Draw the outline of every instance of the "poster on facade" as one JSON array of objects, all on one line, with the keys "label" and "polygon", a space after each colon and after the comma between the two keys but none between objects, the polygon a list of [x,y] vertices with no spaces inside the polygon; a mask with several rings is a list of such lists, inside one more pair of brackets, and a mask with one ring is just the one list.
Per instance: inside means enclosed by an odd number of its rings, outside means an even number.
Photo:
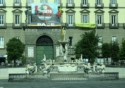
[{"label": "poster on facade", "polygon": [[56,3],[42,3],[38,4],[34,4],[30,5],[32,6],[32,24],[31,22],[30,26],[61,26],[60,18],[61,14],[60,12],[59,14],[60,10],[59,12],[58,4]]}]

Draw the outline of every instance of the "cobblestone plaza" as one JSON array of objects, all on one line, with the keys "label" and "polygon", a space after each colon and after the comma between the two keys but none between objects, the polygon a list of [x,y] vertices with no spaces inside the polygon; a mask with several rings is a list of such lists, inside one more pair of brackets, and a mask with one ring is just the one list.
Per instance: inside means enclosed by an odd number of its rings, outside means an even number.
[{"label": "cobblestone plaza", "polygon": [[125,82],[125,80],[121,79],[123,80],[108,81],[91,81],[93,80],[89,81],[56,81],[40,80],[34,80],[27,82],[23,81],[25,82],[14,82],[0,81],[0,88],[42,88],[40,87],[47,88],[124,88]]},{"label": "cobblestone plaza", "polygon": [[[103,43],[108,42],[112,42],[117,41],[120,45],[123,38],[125,38],[125,23],[124,16],[125,10],[124,1],[122,0],[70,0],[8,0],[0,0],[0,52],[0,58],[5,58],[7,57],[6,52],[6,44],[11,38],[15,37],[19,39],[25,44],[26,48],[24,54],[27,58],[27,62],[35,62],[40,63],[40,61],[46,53],[47,59],[55,59],[58,57],[59,53],[58,54],[60,35],[60,30],[62,26],[63,28],[64,27],[66,31],[66,38],[68,42],[69,40],[69,48],[68,46],[69,51],[68,55],[70,59],[74,53],[73,51],[74,47],[75,44],[79,41],[81,37],[80,36],[86,32],[96,29],[96,33],[98,34],[100,40],[99,44],[99,48],[102,44]],[[60,18],[58,21],[60,20],[61,24],[61,27],[60,27],[54,26],[51,25],[55,25],[50,23],[51,27],[47,26],[48,24],[49,26],[49,22],[42,21],[43,22],[41,25],[41,21],[33,14],[37,13],[38,9],[34,7],[34,13],[32,10],[32,4],[36,4],[37,5],[39,3],[55,3],[59,5],[57,6],[62,8],[62,14]],[[52,12],[50,8],[46,11],[48,12]],[[79,24],[82,24],[81,28],[78,27]],[[38,23],[34,25],[33,22],[37,21],[36,22]],[[47,14],[48,17],[53,14]],[[60,16],[60,14],[57,14],[57,16]],[[44,18],[40,17],[38,18],[42,19]],[[5,60],[1,59],[1,62]],[[44,22],[48,23],[47,24],[46,26],[45,23]],[[53,18],[53,19],[57,18],[57,17]]]}]

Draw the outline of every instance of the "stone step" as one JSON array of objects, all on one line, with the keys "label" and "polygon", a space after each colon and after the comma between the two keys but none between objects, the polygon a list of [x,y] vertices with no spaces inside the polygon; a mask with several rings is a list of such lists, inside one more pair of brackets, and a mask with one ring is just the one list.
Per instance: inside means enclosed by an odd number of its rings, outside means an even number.
[{"label": "stone step", "polygon": [[54,79],[50,79],[53,80],[87,80],[87,78],[52,78]]},{"label": "stone step", "polygon": [[48,78],[48,76],[46,75],[28,75],[27,78],[38,78],[43,79],[44,78]]}]

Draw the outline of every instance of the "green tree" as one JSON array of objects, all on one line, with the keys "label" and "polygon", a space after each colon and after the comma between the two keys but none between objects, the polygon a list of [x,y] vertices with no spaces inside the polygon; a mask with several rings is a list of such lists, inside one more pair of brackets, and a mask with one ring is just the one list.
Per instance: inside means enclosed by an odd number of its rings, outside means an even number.
[{"label": "green tree", "polygon": [[119,59],[119,44],[117,42],[113,42],[112,44],[111,42],[111,57],[113,61],[113,62],[117,62]]},{"label": "green tree", "polygon": [[16,60],[21,58],[25,48],[24,44],[18,39],[14,38],[13,38],[9,40],[7,44],[7,49],[6,47],[7,50],[8,60],[11,61],[13,60],[14,62],[14,66],[16,66]]},{"label": "green tree", "polygon": [[122,42],[122,44],[120,50],[120,58],[121,60],[125,60],[125,38]]},{"label": "green tree", "polygon": [[93,64],[95,60],[95,57],[97,57],[97,50],[98,46],[97,48],[98,40],[98,36],[95,35],[95,31],[90,31],[92,32],[84,32],[86,33],[81,36],[81,40],[76,44],[75,53],[77,57],[80,57],[80,53],[81,55],[82,53],[84,58],[88,58],[90,63]]},{"label": "green tree", "polygon": [[103,58],[107,58],[107,62],[108,60],[108,58],[111,57],[111,44],[107,43],[103,43],[102,48],[102,54]]}]

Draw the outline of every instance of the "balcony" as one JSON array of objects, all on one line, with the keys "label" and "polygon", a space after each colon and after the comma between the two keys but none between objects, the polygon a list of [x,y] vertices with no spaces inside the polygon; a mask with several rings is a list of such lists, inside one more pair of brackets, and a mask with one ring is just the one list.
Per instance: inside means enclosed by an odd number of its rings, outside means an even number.
[{"label": "balcony", "polygon": [[125,23],[123,23],[123,27],[125,30]]},{"label": "balcony", "polygon": [[21,24],[17,24],[13,23],[12,26],[13,29],[22,29],[23,25],[24,24],[19,23]]},{"label": "balcony", "polygon": [[111,9],[119,8],[118,7],[118,3],[112,4],[111,2],[109,5],[110,10]]},{"label": "balcony", "polygon": [[74,8],[75,7],[75,3],[66,3],[66,8]]},{"label": "balcony", "polygon": [[103,8],[104,7],[104,3],[99,4],[95,3],[95,8]]},{"label": "balcony", "polygon": [[102,42],[98,42],[98,49],[101,49],[102,47]]},{"label": "balcony", "polygon": [[81,8],[89,8],[89,3],[85,4],[81,3]]},{"label": "balcony", "polygon": [[0,24],[0,29],[6,29],[7,28],[7,24],[5,22],[4,24]]},{"label": "balcony", "polygon": [[13,3],[13,8],[21,8],[22,7],[22,3],[21,2],[19,3]]},{"label": "balcony", "polygon": [[109,23],[109,28],[112,29],[118,29],[119,27],[119,23],[114,23],[116,24]]},{"label": "balcony", "polygon": [[0,4],[0,8],[5,8],[6,6],[6,4],[4,3],[2,4]]},{"label": "balcony", "polygon": [[75,23],[72,24],[66,23],[66,27],[71,28],[75,27]]},{"label": "balcony", "polygon": [[103,23],[101,24],[97,24],[96,27],[98,29],[104,29],[105,28],[105,24]]},{"label": "balcony", "polygon": [[31,4],[33,3],[28,3],[27,1],[26,6],[26,8],[31,8]]},{"label": "balcony", "polygon": [[60,3],[59,2],[58,7],[62,7],[63,5],[64,4]]}]

